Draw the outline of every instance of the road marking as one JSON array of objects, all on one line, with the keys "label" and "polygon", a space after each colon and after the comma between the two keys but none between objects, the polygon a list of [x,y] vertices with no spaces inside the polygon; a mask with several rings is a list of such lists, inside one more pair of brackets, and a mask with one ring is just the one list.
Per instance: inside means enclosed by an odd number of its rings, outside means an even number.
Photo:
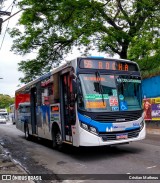
[{"label": "road marking", "polygon": [[79,168],[87,168],[87,166],[83,164],[79,163],[73,163],[79,166]]},{"label": "road marking", "polygon": [[128,174],[132,174],[130,173],[125,173]]},{"label": "road marking", "polygon": [[66,180],[62,181],[62,183],[82,183],[86,181],[84,180]]},{"label": "road marking", "polygon": [[149,169],[157,167],[156,164],[155,166],[148,167],[145,169]]}]

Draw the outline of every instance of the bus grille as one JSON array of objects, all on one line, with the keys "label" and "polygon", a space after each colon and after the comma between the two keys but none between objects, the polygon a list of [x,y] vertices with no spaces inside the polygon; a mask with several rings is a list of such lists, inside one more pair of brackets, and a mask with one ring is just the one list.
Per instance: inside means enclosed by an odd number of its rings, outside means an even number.
[{"label": "bus grille", "polygon": [[[124,134],[128,136],[127,140],[128,139],[135,138],[139,135],[140,129],[135,129],[137,130],[134,130],[126,132],[112,132],[104,134],[105,133],[100,134],[100,136],[104,142],[105,141],[117,140],[117,135],[124,135]],[[118,139],[121,140],[123,139]]]},{"label": "bus grille", "polygon": [[93,120],[98,121],[102,123],[105,122],[103,123],[108,122],[124,122],[133,121],[139,119],[142,115],[142,111],[131,111],[133,112],[129,111],[129,113],[127,110],[126,112],[108,113],[104,114],[103,112],[103,114],[99,114],[92,117]]}]

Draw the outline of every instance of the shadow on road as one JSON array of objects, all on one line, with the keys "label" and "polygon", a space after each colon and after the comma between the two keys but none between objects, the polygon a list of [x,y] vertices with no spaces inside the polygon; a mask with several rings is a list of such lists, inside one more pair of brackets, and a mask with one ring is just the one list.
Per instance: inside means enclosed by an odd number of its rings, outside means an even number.
[{"label": "shadow on road", "polygon": [[[131,146],[131,144],[123,145],[106,146],[92,147],[74,147],[70,145],[66,144],[65,143],[63,149],[58,153],[69,155],[73,158],[74,158],[85,161],[91,161],[96,158],[97,159],[109,158],[113,157],[117,157],[122,156],[128,154],[136,154],[141,152],[144,151],[143,149],[138,147],[136,148],[135,146]],[[32,138],[32,143],[36,143],[37,144],[42,145],[50,149],[52,149],[52,145],[51,141],[45,139],[37,138]],[[57,151],[59,150],[54,150],[53,148],[53,151]],[[25,138],[23,137],[21,136],[21,138]]]}]

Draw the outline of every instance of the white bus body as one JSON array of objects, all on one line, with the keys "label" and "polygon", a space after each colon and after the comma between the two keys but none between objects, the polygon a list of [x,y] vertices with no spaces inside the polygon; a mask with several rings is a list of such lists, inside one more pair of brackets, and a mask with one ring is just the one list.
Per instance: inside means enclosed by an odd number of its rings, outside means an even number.
[{"label": "white bus body", "polygon": [[[145,129],[145,125],[142,107],[141,88],[141,78],[138,66],[136,63],[127,60],[115,59],[92,58],[88,57],[80,57],[66,64],[27,84],[23,87],[17,90],[15,95],[16,117],[16,124],[17,128],[25,132],[27,137],[32,135],[51,140],[53,143],[53,147],[61,147],[63,143],[70,144],[74,146],[100,146],[117,144],[121,144],[144,139],[146,134]],[[24,107],[28,102],[29,108],[27,115],[18,109],[24,104]]]}]

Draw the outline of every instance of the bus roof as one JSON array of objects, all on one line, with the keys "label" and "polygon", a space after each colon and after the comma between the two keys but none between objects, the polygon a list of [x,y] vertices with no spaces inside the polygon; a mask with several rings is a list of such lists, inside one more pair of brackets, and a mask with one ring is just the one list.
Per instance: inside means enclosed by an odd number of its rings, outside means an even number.
[{"label": "bus roof", "polygon": [[53,74],[57,73],[58,72],[63,69],[68,68],[66,67],[70,66],[71,62],[71,61],[62,65],[57,68],[53,69],[52,71],[47,73],[32,81],[23,86],[14,92],[16,93],[20,91],[22,91],[26,89],[26,88],[31,86],[38,82],[43,80],[47,78]]},{"label": "bus roof", "polygon": [[137,63],[126,59],[122,59],[112,58],[106,57],[106,58],[99,56],[100,57],[96,56],[91,56],[85,57],[87,56],[81,56],[83,57],[78,57],[75,59],[68,61],[62,65],[56,68],[55,68],[51,71],[45,74],[30,82],[20,88],[15,91],[15,93],[19,93],[17,92],[25,90],[28,88],[38,82],[43,80],[56,73],[62,70],[63,69],[67,68],[67,67],[71,66],[71,63],[76,61],[76,60],[81,58],[100,59],[108,59],[114,61],[112,60],[117,60],[118,62],[118,60],[131,63],[134,63],[138,65]]}]

